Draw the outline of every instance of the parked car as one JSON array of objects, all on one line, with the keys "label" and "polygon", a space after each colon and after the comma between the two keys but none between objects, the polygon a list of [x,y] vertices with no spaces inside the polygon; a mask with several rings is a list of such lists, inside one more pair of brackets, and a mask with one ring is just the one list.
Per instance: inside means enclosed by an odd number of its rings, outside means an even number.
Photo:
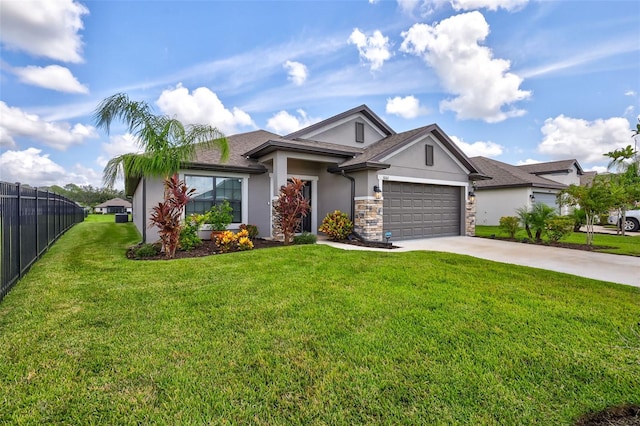
[{"label": "parked car", "polygon": [[[626,212],[626,219],[624,225],[625,231],[640,231],[640,210],[630,210]],[[619,226],[621,220],[617,212],[609,215],[608,219],[608,223]]]}]

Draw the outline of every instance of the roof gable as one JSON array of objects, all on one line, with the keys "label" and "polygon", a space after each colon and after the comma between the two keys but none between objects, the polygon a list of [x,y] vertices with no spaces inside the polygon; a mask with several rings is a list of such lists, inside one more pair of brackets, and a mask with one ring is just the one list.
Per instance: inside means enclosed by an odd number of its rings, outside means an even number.
[{"label": "roof gable", "polygon": [[421,140],[430,135],[437,139],[450,154],[455,159],[472,174],[479,178],[479,171],[469,159],[457,146],[442,130],[436,123],[426,126],[400,133],[397,133],[385,138],[366,148],[363,154],[341,164],[341,168],[355,167],[355,165],[368,163],[377,164],[384,164],[389,158],[415,142]]},{"label": "roof gable", "polygon": [[[355,145],[355,128],[350,127],[352,122],[359,122],[365,124],[365,131],[371,136],[363,143],[357,145],[362,147],[396,133],[384,121],[365,105],[362,105],[344,112],[287,135],[283,137],[290,140],[311,139],[325,142],[349,145]],[[345,134],[350,135],[346,137],[340,137]]]}]

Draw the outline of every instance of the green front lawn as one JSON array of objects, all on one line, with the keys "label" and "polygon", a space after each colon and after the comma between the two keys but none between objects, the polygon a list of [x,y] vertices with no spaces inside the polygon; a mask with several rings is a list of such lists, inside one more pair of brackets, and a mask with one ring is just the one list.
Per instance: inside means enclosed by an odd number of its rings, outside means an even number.
[{"label": "green front lawn", "polygon": [[451,254],[344,251],[321,245],[285,247],[175,261],[129,261],[124,258],[126,246],[138,240],[133,224],[81,223],[62,237],[0,304],[0,424],[570,424],[581,414],[627,403],[640,404],[640,289]]},{"label": "green front lawn", "polygon": [[[637,233],[629,233],[625,236],[609,234],[594,234],[593,246],[604,246],[610,248],[599,249],[593,250],[600,252],[636,256],[640,256],[640,235]],[[490,237],[492,234],[498,237],[507,238],[507,234],[500,230],[499,226],[476,226],[476,236],[481,237]],[[560,242],[565,242],[579,244],[586,244],[586,234],[581,232],[571,234]],[[527,237],[526,231],[523,229],[516,234],[516,238],[520,240]]]}]

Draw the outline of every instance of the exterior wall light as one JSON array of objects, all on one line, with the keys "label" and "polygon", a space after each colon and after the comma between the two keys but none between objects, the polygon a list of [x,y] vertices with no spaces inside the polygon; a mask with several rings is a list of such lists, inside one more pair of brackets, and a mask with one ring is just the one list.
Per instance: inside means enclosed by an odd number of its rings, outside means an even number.
[{"label": "exterior wall light", "polygon": [[531,202],[531,203],[535,203],[536,199],[534,195],[532,194],[531,193],[529,197]]},{"label": "exterior wall light", "polygon": [[376,184],[373,188],[374,195],[375,199],[379,200],[380,199],[382,198],[382,192],[381,188],[377,185]]},{"label": "exterior wall light", "polygon": [[476,197],[475,192],[473,191],[469,191],[468,194],[468,199],[470,203],[475,203]]}]

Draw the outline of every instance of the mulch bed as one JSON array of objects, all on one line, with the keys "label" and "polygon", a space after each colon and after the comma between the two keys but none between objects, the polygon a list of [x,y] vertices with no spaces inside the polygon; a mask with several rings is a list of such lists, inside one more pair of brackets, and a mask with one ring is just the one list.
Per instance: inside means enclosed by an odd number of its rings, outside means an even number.
[{"label": "mulch bed", "polygon": [[571,249],[587,251],[593,251],[605,249],[611,249],[616,247],[606,246],[602,246],[582,244],[575,243],[561,242],[551,242],[543,241],[537,244],[534,240],[524,239],[517,239],[497,236],[491,237],[475,236],[478,238],[484,238],[521,243],[554,247]]},{"label": "mulch bed", "polygon": [[[202,257],[220,254],[225,254],[219,252],[218,248],[212,240],[203,240],[201,245],[189,251],[177,250],[174,259]],[[361,241],[356,239],[339,240],[340,243],[367,247],[389,249],[399,248],[390,243]],[[135,252],[141,245],[130,246],[127,252],[127,258],[134,260],[166,260],[166,256],[162,253],[152,256],[140,258],[136,256]],[[253,240],[254,246],[254,250],[275,247],[279,247],[285,245],[280,241],[257,238]],[[238,250],[228,252],[231,253]]]},{"label": "mulch bed", "polygon": [[579,419],[575,424],[575,426],[636,426],[640,425],[640,406],[634,405],[626,405],[628,406],[613,407],[597,413],[586,415]]},{"label": "mulch bed", "polygon": [[[189,251],[177,250],[175,254],[175,259],[187,258],[202,257],[218,254],[221,254],[215,244],[212,240],[202,240],[202,244],[195,248]],[[269,240],[259,238],[253,239],[254,246],[254,250],[266,248],[283,246],[284,245],[281,241]],[[139,245],[130,247],[127,251],[127,258],[135,260],[166,260],[164,253],[149,257],[140,258],[136,257],[135,252]]]}]

